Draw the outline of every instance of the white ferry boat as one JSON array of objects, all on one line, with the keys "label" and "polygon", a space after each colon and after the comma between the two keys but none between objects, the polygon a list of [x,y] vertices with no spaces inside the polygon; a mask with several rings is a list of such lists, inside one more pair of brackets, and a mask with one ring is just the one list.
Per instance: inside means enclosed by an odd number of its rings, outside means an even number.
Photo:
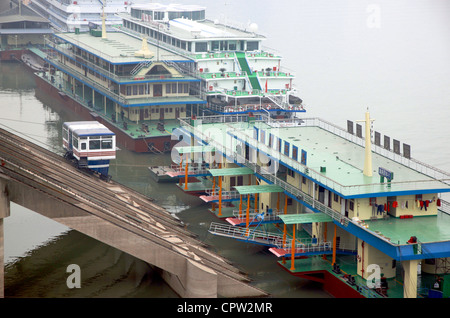
[{"label": "white ferry boat", "polygon": [[106,23],[107,27],[122,24],[121,19],[115,14],[129,10],[130,6],[135,3],[143,2],[143,0],[33,0],[29,5],[36,11],[51,21],[53,26],[60,31],[68,32],[73,32],[77,29],[82,30],[89,30],[89,23],[101,25],[102,11],[106,16]]},{"label": "white ferry boat", "polygon": [[[264,49],[262,44],[265,39],[263,35],[258,34],[258,26],[254,23],[237,26],[206,18],[206,7],[194,5],[148,3],[129,6],[131,11],[117,14],[123,20],[122,31],[144,38],[151,42],[182,55],[195,62],[185,64],[186,68],[180,71],[201,78],[201,86],[198,93],[208,102],[205,110],[217,113],[237,113],[260,112],[278,114],[290,112],[304,112],[302,100],[295,96],[296,91],[293,85],[294,75],[281,66],[282,57]],[[159,57],[164,61],[164,55]]]}]

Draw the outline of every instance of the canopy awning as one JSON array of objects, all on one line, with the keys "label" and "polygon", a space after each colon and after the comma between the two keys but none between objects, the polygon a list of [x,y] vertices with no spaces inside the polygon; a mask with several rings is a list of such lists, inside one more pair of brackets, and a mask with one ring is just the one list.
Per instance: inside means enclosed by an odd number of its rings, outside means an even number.
[{"label": "canopy awning", "polygon": [[255,173],[252,169],[244,167],[241,168],[227,168],[213,169],[209,169],[210,174],[215,177],[218,176],[232,176],[247,175]]},{"label": "canopy awning", "polygon": [[175,147],[175,149],[180,153],[178,154],[193,153],[197,153],[210,152],[215,151],[215,148],[212,146],[184,146],[182,147]]},{"label": "canopy awning", "polygon": [[279,215],[279,216],[285,224],[299,224],[303,223],[322,222],[331,222],[332,220],[333,219],[329,216],[323,213],[318,212],[320,213],[315,213],[293,214],[289,214]]},{"label": "canopy awning", "polygon": [[239,186],[235,186],[234,188],[242,195],[252,194],[259,193],[269,193],[284,192],[283,188],[277,185],[272,184],[270,185],[259,185]]}]

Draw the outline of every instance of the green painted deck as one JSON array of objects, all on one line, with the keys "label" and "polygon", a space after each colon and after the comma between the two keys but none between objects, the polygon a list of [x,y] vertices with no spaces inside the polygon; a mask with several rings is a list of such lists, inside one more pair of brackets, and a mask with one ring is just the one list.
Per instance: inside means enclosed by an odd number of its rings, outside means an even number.
[{"label": "green painted deck", "polygon": [[393,244],[405,244],[409,240],[411,236],[416,236],[419,241],[423,243],[445,241],[450,241],[450,215],[439,211],[437,216],[427,216],[404,219],[394,218],[373,220],[373,221],[366,220],[365,223],[369,226],[368,230],[381,233],[384,236],[390,239]]},{"label": "green painted deck", "polygon": [[[214,137],[215,141],[224,144],[228,134],[235,136],[239,139],[245,140],[253,147],[257,147],[261,153],[265,153],[298,171],[304,173],[323,185],[332,189],[344,197],[349,198],[361,196],[384,196],[408,194],[414,192],[429,192],[433,193],[450,192],[450,185],[442,181],[430,177],[414,169],[408,167],[388,158],[372,152],[373,177],[363,175],[365,148],[317,126],[297,126],[277,128],[270,126],[266,123],[257,121],[255,125],[245,122],[204,124],[195,128],[210,138]],[[378,173],[379,166],[394,173],[394,180],[390,183],[380,183],[380,177]],[[265,143],[254,139],[254,126],[265,133]],[[301,150],[307,151],[306,166],[301,164]],[[292,157],[293,146],[298,148],[298,156],[297,160]],[[273,147],[268,146],[269,134],[274,135]],[[281,153],[276,147],[279,137],[282,141]],[[284,155],[285,142],[289,143],[289,153]]]},{"label": "green painted deck", "polygon": [[300,224],[304,223],[321,222],[331,222],[332,218],[329,216],[325,214],[321,213],[306,213],[304,214],[291,214],[279,215],[279,216],[285,224]]},{"label": "green painted deck", "polygon": [[243,167],[245,168],[227,168],[213,169],[209,169],[210,174],[215,177],[220,176],[236,176],[254,174],[253,170],[252,169]]},{"label": "green painted deck", "polygon": [[264,193],[271,193],[284,192],[283,188],[279,186],[275,185],[250,185],[248,186],[235,186],[234,188],[242,195],[252,194],[259,193],[257,194]]}]

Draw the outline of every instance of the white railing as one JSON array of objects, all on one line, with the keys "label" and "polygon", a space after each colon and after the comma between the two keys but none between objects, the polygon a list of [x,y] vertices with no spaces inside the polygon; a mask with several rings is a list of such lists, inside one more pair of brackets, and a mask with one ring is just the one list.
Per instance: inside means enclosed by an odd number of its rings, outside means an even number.
[{"label": "white railing", "polygon": [[[251,222],[258,222],[263,220],[266,221],[276,221],[280,220],[280,219],[279,215],[283,213],[281,210],[272,210],[272,212],[259,212],[254,210],[256,209],[253,208],[249,209],[249,218]],[[237,210],[233,210],[232,215],[236,218],[242,219],[246,218],[247,212],[247,211],[244,207],[241,211]]]},{"label": "white railing", "polygon": [[[293,239],[281,233],[274,233],[258,230],[255,228],[247,228],[213,222],[210,225],[209,231],[211,234],[228,237],[240,240],[273,246],[284,251],[288,255],[292,253],[292,249]],[[324,253],[332,251],[333,247],[333,243],[328,241],[322,242],[314,238],[295,239],[294,254],[313,253],[311,252],[319,253],[323,252]],[[346,246],[342,244],[336,244],[336,250],[339,251],[354,252],[356,248],[346,248]]]},{"label": "white railing", "polygon": [[281,234],[268,233],[266,232],[257,230],[253,228],[246,228],[223,224],[212,222],[210,226],[209,232],[215,235],[225,236],[228,237],[257,243],[261,243],[266,245],[275,246],[279,245],[283,240],[283,235]]},{"label": "white railing", "polygon": [[[207,136],[199,129],[190,125],[184,120],[180,118],[180,123],[183,128],[193,133],[203,141],[206,141],[210,145],[214,146],[216,150],[229,159],[231,158],[236,163],[241,164],[251,169],[256,173],[261,175],[273,184],[278,185],[301,201],[303,201],[319,211],[328,215],[338,222],[346,226],[350,220],[346,217],[338,212],[331,209],[319,201],[314,199],[306,193],[301,190],[269,173],[258,165],[251,162],[241,155],[218,142],[214,139]],[[210,123],[213,122],[230,122],[237,121],[238,116],[210,116],[202,118],[203,122],[206,121]]]},{"label": "white railing", "polygon": [[[239,198],[240,195],[238,191],[234,190],[230,191],[225,191],[223,189],[221,194],[223,198],[231,199],[235,199]],[[209,189],[205,190],[206,195],[209,196],[218,196],[220,191],[220,188],[217,187],[213,189]]]}]

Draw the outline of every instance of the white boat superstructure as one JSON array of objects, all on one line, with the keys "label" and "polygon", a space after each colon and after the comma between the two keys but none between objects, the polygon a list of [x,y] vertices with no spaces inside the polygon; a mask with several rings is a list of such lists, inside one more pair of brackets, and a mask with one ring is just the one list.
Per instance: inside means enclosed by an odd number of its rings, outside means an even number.
[{"label": "white boat superstructure", "polygon": [[[258,25],[249,22],[246,26],[238,26],[217,20],[206,19],[206,7],[191,5],[148,3],[131,6],[129,12],[118,14],[123,20],[122,30],[183,55],[195,63],[187,63],[184,71],[202,79],[202,83],[199,94],[209,101],[208,106],[219,112],[248,112],[248,107],[269,110],[282,109],[289,111],[304,111],[300,99],[294,97],[295,89],[293,85],[294,75],[281,66],[281,56],[265,50],[261,44],[266,38],[258,32]],[[164,56],[160,56],[160,60],[164,60]]]},{"label": "white boat superstructure", "polygon": [[129,11],[130,6],[136,3],[144,2],[144,0],[33,0],[30,5],[35,10],[51,21],[54,27],[62,31],[74,32],[77,29],[84,31],[89,29],[89,23],[97,25],[101,25],[102,21],[102,14],[104,11],[106,18],[106,25],[109,27],[119,25],[123,22],[116,14]]}]

